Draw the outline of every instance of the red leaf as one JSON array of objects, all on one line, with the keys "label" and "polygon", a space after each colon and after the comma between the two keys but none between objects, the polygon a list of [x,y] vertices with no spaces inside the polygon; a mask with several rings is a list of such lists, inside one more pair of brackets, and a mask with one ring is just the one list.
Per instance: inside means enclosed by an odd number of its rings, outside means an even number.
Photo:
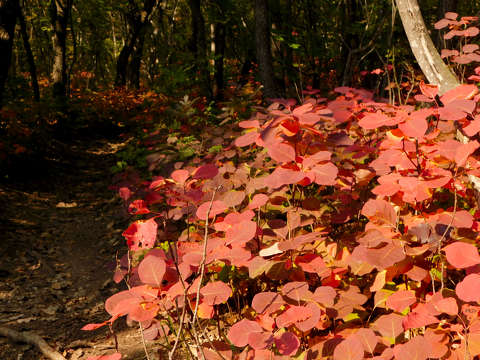
[{"label": "red leaf", "polygon": [[207,304],[212,306],[220,304],[226,302],[232,294],[232,290],[228,285],[221,281],[216,281],[214,282],[210,282],[206,285],[200,289],[200,293],[203,297],[203,301]]},{"label": "red leaf", "polygon": [[415,292],[410,290],[401,290],[388,297],[386,303],[388,307],[398,312],[400,312],[409,306],[415,303],[416,299]]},{"label": "red leaf", "polygon": [[[473,217],[468,211],[464,210],[454,212],[446,212],[439,214],[437,221],[442,224],[449,225],[459,228],[472,228],[473,224]],[[453,222],[451,221],[453,217]]]},{"label": "red leaf", "polygon": [[146,200],[136,200],[132,202],[131,202],[128,208],[129,213],[137,215],[147,214],[150,213],[150,210],[149,210],[145,201]]},{"label": "red leaf", "polygon": [[246,120],[238,123],[238,126],[242,128],[259,128],[260,126],[260,124],[258,120]]},{"label": "red leaf", "polygon": [[404,330],[403,329],[402,322],[404,317],[398,314],[391,313],[391,314],[381,316],[375,321],[373,325],[373,329],[378,331],[384,337],[391,338],[395,338],[401,334]]},{"label": "red leaf", "polygon": [[333,355],[333,360],[360,360],[364,358],[364,349],[362,343],[354,336],[350,336],[339,344],[335,348]]},{"label": "red leaf", "polygon": [[212,340],[207,342],[202,346],[204,355],[205,355],[205,360],[231,360],[233,356],[232,351],[230,345],[224,342]]},{"label": "red leaf", "polygon": [[423,112],[413,112],[407,119],[407,121],[398,125],[398,127],[406,136],[411,137],[418,139],[422,138],[425,134],[428,128],[428,124],[425,117]]},{"label": "red leaf", "polygon": [[314,182],[320,185],[336,185],[336,178],[338,173],[338,169],[333,163],[329,162],[327,163],[314,166],[308,173],[310,174],[314,174],[315,178]]},{"label": "red leaf", "polygon": [[458,15],[457,13],[453,12],[446,12],[444,16],[445,16],[446,19],[453,21],[457,19]]},{"label": "red leaf", "polygon": [[214,310],[213,305],[210,305],[205,302],[200,302],[198,308],[198,317],[202,319],[212,319],[214,315]]},{"label": "red leaf", "polygon": [[[197,217],[201,220],[206,220],[208,210],[210,209],[209,216],[207,217],[211,218],[215,217],[217,215],[222,213],[228,209],[228,208],[224,202],[219,200],[215,200],[217,201],[210,202],[206,202],[199,206],[196,213]],[[211,210],[210,208],[211,205]]]},{"label": "red leaf", "polygon": [[98,356],[92,356],[87,358],[86,360],[120,360],[122,356],[119,352],[108,355]]},{"label": "red leaf", "polygon": [[226,245],[234,244],[242,246],[255,237],[257,230],[257,224],[253,221],[247,220],[234,225],[226,231],[225,236],[226,241]]},{"label": "red leaf", "polygon": [[303,271],[311,273],[315,273],[320,276],[320,278],[328,277],[330,275],[331,271],[326,265],[322,258],[318,255],[314,254],[308,254],[301,256],[296,256],[295,263],[302,268]]},{"label": "red leaf", "polygon": [[438,30],[446,27],[449,26],[450,22],[448,19],[441,19],[441,20],[435,23],[434,25],[435,29],[437,29]]},{"label": "red leaf", "polygon": [[472,99],[479,91],[477,86],[476,85],[468,84],[464,84],[446,92],[441,98],[441,102],[445,105],[455,100],[460,99]]},{"label": "red leaf", "polygon": [[313,295],[312,300],[313,300],[325,306],[325,307],[329,307],[333,306],[334,302],[334,300],[337,294],[334,288],[333,288],[329,286],[319,286],[321,287],[317,287]]},{"label": "red leaf", "polygon": [[476,302],[480,301],[480,292],[477,290],[480,289],[480,274],[470,274],[465,277],[461,282],[457,284],[456,289],[456,293],[458,297],[462,300],[466,302]]},{"label": "red leaf", "polygon": [[397,217],[396,212],[392,205],[386,201],[381,199],[377,200],[371,199],[364,205],[362,209],[361,214],[367,217],[390,225],[393,227],[395,226],[397,221]]},{"label": "red leaf", "polygon": [[299,122],[295,120],[291,119],[289,119],[282,122],[279,127],[282,132],[288,137],[293,136],[297,134],[300,128]]},{"label": "red leaf", "polygon": [[269,347],[273,344],[274,340],[272,333],[263,332],[261,333],[253,332],[255,333],[250,333],[248,339],[248,343],[252,348],[256,350],[260,350],[265,349]]},{"label": "red leaf", "polygon": [[473,37],[477,36],[480,32],[480,29],[476,27],[473,26],[468,28],[465,31],[465,36],[468,37]]},{"label": "red leaf", "polygon": [[211,164],[207,164],[202,166],[196,169],[196,170],[193,174],[193,178],[196,179],[209,179],[213,178],[217,175],[219,171],[217,167],[215,165]]},{"label": "red leaf", "polygon": [[246,319],[242,319],[231,327],[227,335],[228,339],[232,342],[232,344],[238,347],[243,347],[247,345],[250,333],[262,333],[263,331],[261,327],[257,322],[248,320]]},{"label": "red leaf", "polygon": [[139,220],[131,224],[122,234],[126,239],[130,250],[136,250],[141,249],[152,248],[155,244],[157,234],[157,230],[158,226],[153,217],[152,219],[146,220]]},{"label": "red leaf", "polygon": [[355,333],[354,337],[358,339],[362,344],[365,351],[373,355],[376,344],[380,341],[379,340],[377,336],[373,330],[368,328],[361,328]]},{"label": "red leaf", "polygon": [[363,128],[368,130],[372,129],[376,129],[389,123],[391,119],[391,118],[379,110],[377,112],[373,113],[366,113],[364,117],[359,121],[359,125]]},{"label": "red leaf", "polygon": [[417,335],[407,342],[407,343],[395,346],[394,351],[396,360],[411,360],[413,359],[418,360],[428,360],[430,351],[431,350],[428,342],[426,342],[422,335]]},{"label": "red leaf", "polygon": [[469,267],[480,264],[480,256],[476,247],[472,244],[461,242],[456,242],[446,246],[443,250],[446,252],[446,256],[449,263],[453,266],[461,269]]},{"label": "red leaf", "polygon": [[461,167],[465,165],[468,158],[480,145],[476,140],[474,140],[462,145],[457,148],[455,156],[455,163],[456,161],[458,167]]},{"label": "red leaf", "polygon": [[477,134],[480,130],[480,116],[477,115],[474,120],[470,122],[467,126],[463,128],[463,130],[467,136],[472,137]]},{"label": "red leaf", "polygon": [[146,256],[141,262],[138,268],[138,274],[141,281],[145,284],[150,285],[156,287],[161,287],[162,283],[162,280],[166,270],[166,265],[164,260],[156,256],[150,255],[152,256]]},{"label": "red leaf", "polygon": [[294,184],[304,179],[305,175],[303,172],[295,170],[283,168],[278,166],[270,175],[265,178],[265,185],[272,189],[278,188],[284,185],[290,184]]},{"label": "red leaf", "polygon": [[190,175],[188,171],[186,170],[174,170],[176,171],[172,172],[171,177],[173,180],[181,185],[183,185],[186,181]]},{"label": "red leaf", "polygon": [[88,324],[82,327],[81,330],[88,331],[90,331],[95,330],[104,326],[109,322],[107,321],[106,321],[102,323],[94,323]]},{"label": "red leaf", "polygon": [[435,316],[430,313],[428,305],[422,304],[418,304],[414,311],[409,313],[403,320],[403,326],[405,330],[413,328],[419,328],[440,322]]},{"label": "red leaf", "polygon": [[239,190],[240,191],[235,190],[231,190],[224,193],[221,198],[224,202],[226,206],[231,207],[236,207],[240,205],[243,201],[245,197],[245,191]]},{"label": "red leaf", "polygon": [[272,292],[263,292],[255,295],[252,301],[252,307],[257,313],[262,314],[270,314],[280,309],[285,303],[282,297],[278,293]]},{"label": "red leaf", "polygon": [[280,163],[284,163],[292,161],[295,161],[295,156],[296,156],[294,148],[290,145],[283,143],[276,142],[276,143],[269,144],[269,145],[267,149],[269,156],[274,160]]},{"label": "red leaf", "polygon": [[[304,306],[296,306],[292,305],[280,315],[275,318],[275,321],[278,328],[288,327],[298,322],[302,322],[310,318],[313,314],[312,310]],[[314,325],[319,321],[317,320]]]},{"label": "red leaf", "polygon": [[446,298],[443,298],[439,300],[433,301],[432,305],[437,312],[441,313],[445,313],[449,315],[457,315],[458,313],[458,307],[457,302],[454,298],[450,297]]},{"label": "red leaf", "polygon": [[282,287],[282,294],[287,297],[297,302],[299,302],[307,298],[310,298],[311,294],[311,293],[308,289],[308,284],[305,282],[289,282]]},{"label": "red leaf", "polygon": [[438,93],[438,86],[436,85],[427,84],[422,80],[419,85],[421,91],[423,95],[427,96],[429,98],[434,99],[435,97]]},{"label": "red leaf", "polygon": [[259,208],[265,205],[267,202],[269,198],[267,195],[263,194],[256,194],[251,201],[248,206],[248,208],[252,210],[255,209]]},{"label": "red leaf", "polygon": [[400,247],[393,244],[388,244],[380,248],[374,248],[368,249],[366,256],[365,261],[370,264],[377,267],[380,270],[390,267],[401,261],[405,258],[405,253],[403,247]]},{"label": "red leaf", "polygon": [[235,146],[239,147],[243,147],[255,143],[257,139],[260,135],[257,131],[250,131],[239,137],[234,141]]},{"label": "red leaf", "polygon": [[276,336],[274,341],[277,348],[281,355],[294,355],[297,351],[300,345],[300,341],[297,336],[290,332],[286,332],[278,336]]},{"label": "red leaf", "polygon": [[127,187],[121,187],[119,190],[119,195],[125,202],[130,198],[132,194],[129,188]]},{"label": "red leaf", "polygon": [[327,151],[319,151],[314,154],[310,156],[305,157],[303,160],[302,165],[304,169],[309,168],[323,161],[327,161],[331,159],[331,152]]},{"label": "red leaf", "polygon": [[308,318],[302,321],[298,321],[294,324],[300,331],[305,332],[309,331],[317,325],[321,317],[321,311],[320,306],[313,302],[310,302],[306,304],[305,308],[305,312],[309,314]]}]

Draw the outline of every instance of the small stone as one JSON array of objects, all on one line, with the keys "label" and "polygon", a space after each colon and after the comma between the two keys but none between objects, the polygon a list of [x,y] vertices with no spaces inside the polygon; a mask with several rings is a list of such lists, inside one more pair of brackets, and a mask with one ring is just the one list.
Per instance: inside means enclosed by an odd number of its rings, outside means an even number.
[{"label": "small stone", "polygon": [[48,315],[53,315],[57,313],[59,309],[59,306],[57,305],[51,305],[47,307],[41,310]]}]

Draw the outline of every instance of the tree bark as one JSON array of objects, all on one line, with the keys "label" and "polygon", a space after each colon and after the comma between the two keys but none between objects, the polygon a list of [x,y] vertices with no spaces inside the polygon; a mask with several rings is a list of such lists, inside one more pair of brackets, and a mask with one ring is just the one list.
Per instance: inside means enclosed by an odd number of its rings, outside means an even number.
[{"label": "tree bark", "polygon": [[50,7],[50,18],[53,31],[52,41],[54,53],[54,61],[51,75],[53,83],[53,94],[55,98],[65,98],[66,96],[67,75],[66,54],[67,25],[73,3],[73,0],[51,0]]},{"label": "tree bark", "polygon": [[[460,85],[459,80],[443,61],[435,47],[428,33],[419,8],[417,0],[396,0],[396,4],[413,53],[418,62],[423,73],[430,83],[439,87],[439,94],[442,94]],[[469,174],[469,179],[476,191],[478,200],[480,200],[480,178]],[[457,129],[456,138],[463,143],[468,143],[470,140],[468,136],[464,135],[461,129]]]},{"label": "tree bark", "polygon": [[[439,3],[437,13],[437,20],[439,20],[444,17],[445,13],[448,12],[456,12],[457,10],[458,4],[458,0],[439,0]],[[435,44],[437,48],[437,49],[441,50],[443,47],[444,41],[442,32],[438,32],[437,36],[435,38]]]},{"label": "tree bark", "polygon": [[264,87],[264,96],[268,98],[273,98],[277,96],[277,92],[275,86],[273,67],[273,63],[271,51],[271,33],[269,19],[268,0],[255,0],[255,37],[257,61],[259,65],[259,70],[261,81]]},{"label": "tree bark", "polygon": [[424,75],[431,84],[438,85],[440,95],[449,90],[454,88],[460,84],[457,78],[441,58],[433,43],[425,25],[417,0],[396,0],[396,4],[410,45],[413,53]]},{"label": "tree bark", "polygon": [[134,0],[129,1],[130,8],[126,15],[130,30],[130,38],[126,43],[122,49],[117,60],[116,71],[115,86],[127,86],[139,89],[140,84],[140,69],[143,56],[143,52],[146,30],[151,20],[151,16],[155,10],[159,0],[146,0],[142,9],[138,8]]},{"label": "tree bark", "polygon": [[224,61],[226,42],[225,25],[221,22],[216,22],[214,32],[215,54],[215,74],[214,74],[216,90],[215,95],[216,100],[223,100],[224,80]]},{"label": "tree bark", "polygon": [[212,91],[210,82],[210,73],[208,69],[207,49],[206,38],[205,21],[202,13],[200,0],[189,0],[188,3],[190,8],[191,14],[192,37],[190,46],[195,58],[196,67],[195,68],[198,74],[203,89],[209,99],[212,99]]},{"label": "tree bark", "polygon": [[27,31],[26,23],[20,3],[21,2],[17,2],[18,7],[17,8],[17,16],[19,20],[20,26],[20,30],[22,37],[27,59],[29,67],[30,76],[31,78],[34,95],[34,100],[38,102],[40,99],[40,95],[36,67],[34,57],[31,48]]},{"label": "tree bark", "polygon": [[18,4],[18,0],[0,0],[0,73],[0,109],[3,101],[3,95],[11,61],[15,26],[16,20],[16,9]]}]

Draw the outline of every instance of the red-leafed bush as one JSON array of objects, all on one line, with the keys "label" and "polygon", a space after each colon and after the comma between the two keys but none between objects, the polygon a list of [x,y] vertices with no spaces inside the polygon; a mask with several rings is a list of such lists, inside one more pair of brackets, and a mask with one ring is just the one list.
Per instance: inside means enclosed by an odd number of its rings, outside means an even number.
[{"label": "red-leafed bush", "polygon": [[[477,247],[479,213],[472,180],[480,175],[480,163],[476,155],[479,144],[475,138],[480,130],[478,104],[480,96],[477,86],[464,84],[438,98],[436,88],[421,83],[418,106],[389,104],[375,101],[371,92],[344,87],[335,89],[339,96],[331,100],[308,98],[298,107],[291,101],[278,101],[239,124],[243,134],[235,134],[227,127],[220,142],[224,151],[196,158],[188,165],[178,164],[169,177],[158,177],[143,187],[141,199],[124,187],[120,189],[131,213],[142,217],[131,224],[124,233],[130,251],[114,277],[118,282],[125,274],[129,289],[111,296],[105,304],[111,323],[122,316],[142,324],[150,339],[165,337],[172,356],[180,342],[186,346],[185,355],[194,348],[207,359],[278,359],[295,357],[301,359],[332,358],[336,360],[369,358],[386,359],[472,358],[480,354],[480,305],[480,258]],[[217,338],[213,339],[209,323],[217,323]],[[463,143],[457,140],[457,132],[470,136]],[[89,324],[84,329],[91,330],[104,324]]]}]

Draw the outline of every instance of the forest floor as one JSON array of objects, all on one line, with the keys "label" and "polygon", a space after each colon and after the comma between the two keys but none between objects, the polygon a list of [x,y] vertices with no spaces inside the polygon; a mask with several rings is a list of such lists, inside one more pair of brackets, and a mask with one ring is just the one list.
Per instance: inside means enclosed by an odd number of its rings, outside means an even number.
[{"label": "forest floor", "polygon": [[[112,174],[109,169],[116,162],[114,154],[125,145],[125,140],[110,135],[93,137],[87,134],[65,143],[56,142],[51,155],[47,158],[16,164],[13,171],[0,180],[0,308],[0,326],[8,327],[17,331],[31,331],[42,337],[49,345],[68,359],[81,359],[115,352],[115,340],[106,327],[95,331],[81,331],[81,327],[88,323],[103,322],[109,317],[104,308],[104,301],[123,286],[112,281],[114,259],[125,250],[122,232],[128,225],[128,218],[122,202],[116,193],[109,189],[112,182]],[[115,323],[119,351],[125,356],[121,359],[144,359],[145,355],[140,335],[137,328],[128,328],[123,320]],[[0,336],[0,360],[44,359],[38,349],[30,345],[13,343],[6,338]],[[161,359],[158,350],[147,344],[151,359]]]}]

